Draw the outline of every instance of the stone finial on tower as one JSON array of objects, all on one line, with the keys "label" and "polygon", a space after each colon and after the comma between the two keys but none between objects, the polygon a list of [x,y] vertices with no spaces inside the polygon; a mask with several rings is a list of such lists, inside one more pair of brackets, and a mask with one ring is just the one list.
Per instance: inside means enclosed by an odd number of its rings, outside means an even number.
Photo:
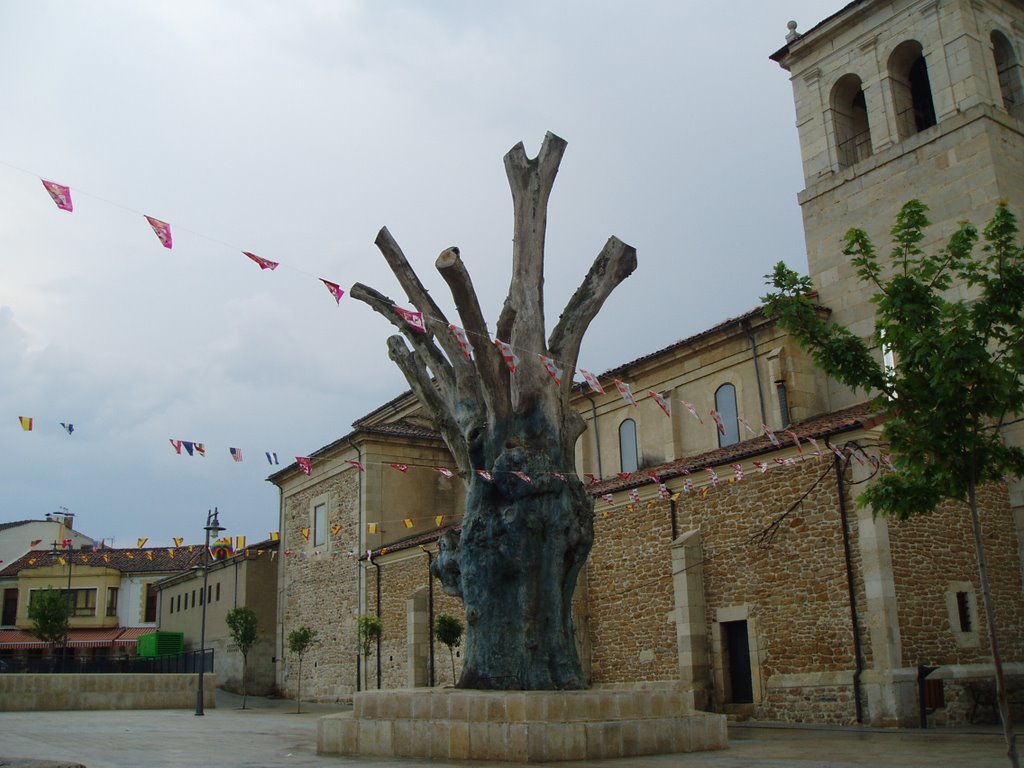
[{"label": "stone finial on tower", "polygon": [[800,34],[796,32],[797,26],[797,22],[794,20],[790,20],[787,24],[788,32],[785,37],[786,42],[790,43],[794,41],[800,37]]}]

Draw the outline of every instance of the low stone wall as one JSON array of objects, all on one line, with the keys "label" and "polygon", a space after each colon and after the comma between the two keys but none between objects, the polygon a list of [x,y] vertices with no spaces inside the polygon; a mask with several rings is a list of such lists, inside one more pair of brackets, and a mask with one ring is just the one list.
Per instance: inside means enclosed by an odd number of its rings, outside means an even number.
[{"label": "low stone wall", "polygon": [[[197,674],[0,674],[0,711],[94,710],[147,709],[183,709],[196,707]],[[204,678],[204,708],[215,708],[216,674],[207,672]]]},{"label": "low stone wall", "polygon": [[727,748],[726,716],[691,710],[685,693],[666,691],[604,691],[532,692],[478,691],[443,689],[408,689],[354,694],[354,711],[324,717],[318,722],[317,754],[372,757],[406,757],[479,761],[540,762],[615,758],[721,749]]}]

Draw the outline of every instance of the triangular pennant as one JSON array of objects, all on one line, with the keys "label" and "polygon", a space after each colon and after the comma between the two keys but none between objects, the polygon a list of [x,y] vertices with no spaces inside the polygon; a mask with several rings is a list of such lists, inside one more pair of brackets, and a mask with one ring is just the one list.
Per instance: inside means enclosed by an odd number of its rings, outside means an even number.
[{"label": "triangular pennant", "polygon": [[279,465],[278,456],[276,452],[265,452],[265,455],[269,464],[274,465]]},{"label": "triangular pennant", "polygon": [[442,475],[447,478],[453,478],[453,471],[445,467],[436,466],[432,468]]},{"label": "triangular pennant", "polygon": [[408,518],[403,519],[403,524],[407,529],[411,529],[415,526],[414,519]]},{"label": "triangular pennant", "polygon": [[229,451],[232,458],[235,462],[243,462],[243,454],[242,449],[238,448],[230,447]]},{"label": "triangular pennant", "polygon": [[74,424],[69,422],[66,423],[61,421],[60,425],[67,433],[69,435],[73,434],[74,430]]},{"label": "triangular pennant", "polygon": [[183,537],[175,537],[171,540],[175,543],[173,544],[177,547],[180,547],[183,543],[184,540]]},{"label": "triangular pennant", "polygon": [[339,284],[320,278],[331,294],[335,298],[336,302],[340,304],[340,302],[345,293],[345,291],[341,288]]},{"label": "triangular pennant", "polygon": [[144,537],[146,538],[138,538],[137,541],[137,548],[143,548],[148,541],[148,537]]},{"label": "triangular pennant", "polygon": [[520,361],[518,357],[514,352],[512,347],[507,343],[495,338],[494,344],[498,347],[510,373],[515,373]]},{"label": "triangular pennant", "polygon": [[604,394],[604,390],[596,376],[592,373],[582,368],[578,370],[586,382],[595,393]]},{"label": "triangular pennant", "polygon": [[547,371],[554,381],[556,386],[560,386],[564,374],[564,370],[557,367],[552,359],[542,354],[537,355]]},{"label": "triangular pennant", "polygon": [[73,206],[69,187],[45,180],[41,180],[44,187],[59,209],[69,212],[73,212]]},{"label": "triangular pennant", "polygon": [[263,270],[270,270],[272,271],[278,267],[280,263],[260,257],[250,252],[243,251],[243,254],[256,263]]},{"label": "triangular pennant", "polygon": [[24,432],[25,431],[32,431],[33,427],[33,418],[29,417],[19,416],[19,421]]},{"label": "triangular pennant", "polygon": [[615,379],[615,385],[624,401],[636,407],[638,406],[637,402],[634,397],[628,384],[619,379]]},{"label": "triangular pennant", "polygon": [[302,472],[308,476],[312,474],[312,465],[311,458],[307,457],[296,457],[296,460]]},{"label": "triangular pennant", "polygon": [[353,466],[360,472],[365,472],[365,466],[360,461],[356,460],[346,460],[345,464],[346,463]]},{"label": "triangular pennant", "polygon": [[464,330],[454,325],[449,325],[449,327],[456,339],[458,345],[467,359],[472,359],[472,347],[469,342]]},{"label": "triangular pennant", "polygon": [[408,464],[398,463],[393,463],[389,465],[394,469],[401,472],[406,473],[408,472],[409,468]]},{"label": "triangular pennant", "polygon": [[444,519],[444,515],[437,515],[434,519],[436,526],[440,527],[443,523]]},{"label": "triangular pennant", "polygon": [[654,399],[662,410],[667,416],[671,417],[671,405],[669,401],[658,392],[651,390],[648,395]]},{"label": "triangular pennant", "polygon": [[160,220],[147,215],[145,217],[163,246],[168,249],[171,249],[173,245],[173,240],[170,225],[166,222]]},{"label": "triangular pennant", "polygon": [[489,471],[481,469],[475,470],[476,475],[484,480],[489,482],[493,481],[493,477]]},{"label": "triangular pennant", "polygon": [[423,315],[421,312],[410,310],[394,305],[393,308],[406,323],[414,330],[421,332],[426,332],[426,328]]}]

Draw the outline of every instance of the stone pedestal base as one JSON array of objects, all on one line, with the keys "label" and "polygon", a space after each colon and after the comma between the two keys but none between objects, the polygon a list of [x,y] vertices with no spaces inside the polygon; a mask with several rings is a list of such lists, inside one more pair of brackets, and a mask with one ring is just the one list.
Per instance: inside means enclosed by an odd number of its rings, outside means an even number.
[{"label": "stone pedestal base", "polygon": [[726,716],[691,710],[684,692],[648,690],[601,690],[558,692],[514,692],[443,689],[410,689],[356,693],[353,711],[321,718],[318,724],[317,753],[362,756],[539,762],[610,758],[722,749],[727,747]]}]

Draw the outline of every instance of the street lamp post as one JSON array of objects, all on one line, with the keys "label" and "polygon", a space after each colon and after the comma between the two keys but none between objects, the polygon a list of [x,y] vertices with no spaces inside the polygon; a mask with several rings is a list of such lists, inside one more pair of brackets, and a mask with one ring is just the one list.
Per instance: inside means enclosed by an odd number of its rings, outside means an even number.
[{"label": "street lamp post", "polygon": [[[71,540],[68,539],[61,543],[66,552],[68,568],[68,574],[66,596],[67,611],[64,626],[64,635],[61,659],[61,672],[65,672],[65,666],[69,640],[69,634],[70,622],[73,610],[72,605],[72,595],[71,591],[72,577],[72,557]],[[58,542],[52,542],[51,556],[55,557],[59,556],[61,551],[58,547]]]},{"label": "street lamp post", "polygon": [[219,524],[217,507],[208,512],[205,529],[205,546],[202,554],[203,584],[201,596],[201,625],[200,648],[196,709],[195,716],[204,716],[204,684],[205,662],[205,635],[207,600],[207,588],[210,552],[210,544],[211,534],[218,534],[226,529]]}]

